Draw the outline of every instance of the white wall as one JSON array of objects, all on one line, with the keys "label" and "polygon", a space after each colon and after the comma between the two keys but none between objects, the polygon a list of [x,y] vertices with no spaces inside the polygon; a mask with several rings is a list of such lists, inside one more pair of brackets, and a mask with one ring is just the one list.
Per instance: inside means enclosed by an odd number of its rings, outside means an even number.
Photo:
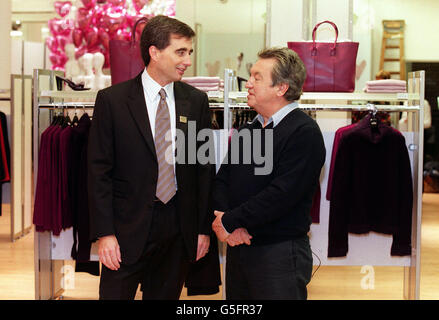
[{"label": "white wall", "polygon": [[286,46],[288,41],[302,41],[303,13],[303,0],[298,0],[293,1],[289,0],[269,0],[267,11],[268,18],[267,23],[268,28],[267,33],[268,39],[267,46]]},{"label": "white wall", "polygon": [[[223,3],[218,0],[177,0],[176,17],[196,29],[197,35],[196,43],[199,49],[193,62],[198,61],[196,75],[205,76],[223,76],[225,68],[236,69],[238,75],[247,78],[248,74],[245,65],[255,61],[257,52],[264,47],[265,33],[265,26],[266,0],[231,0]],[[244,52],[244,58],[239,69],[237,55]],[[184,75],[191,76],[192,67]]]},{"label": "white wall", "polygon": [[[316,0],[315,17],[315,23],[318,23],[322,21],[329,20],[336,24],[339,32],[338,39],[347,39],[352,40],[351,21],[350,22],[351,12],[351,4],[352,0]],[[321,39],[330,39],[334,38],[334,34],[333,27],[328,24],[325,24],[318,28],[318,37]]]}]

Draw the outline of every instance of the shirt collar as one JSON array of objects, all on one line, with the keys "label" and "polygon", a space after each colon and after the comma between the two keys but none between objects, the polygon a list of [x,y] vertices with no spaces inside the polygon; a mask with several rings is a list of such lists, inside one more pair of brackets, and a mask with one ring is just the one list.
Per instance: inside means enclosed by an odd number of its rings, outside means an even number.
[{"label": "shirt collar", "polygon": [[174,97],[174,82],[172,82],[162,87],[150,76],[145,68],[143,73],[142,74],[142,83],[144,87],[144,89],[149,100],[154,101],[159,95],[159,91],[163,88],[165,91],[168,98],[173,97]]},{"label": "shirt collar", "polygon": [[[292,111],[298,107],[298,102],[295,101],[283,107],[274,114],[268,119],[267,125],[273,122],[273,128],[278,124],[279,124],[284,117]],[[262,127],[264,124],[264,120],[262,115],[258,114],[252,122],[253,123],[257,120],[261,123]]]}]

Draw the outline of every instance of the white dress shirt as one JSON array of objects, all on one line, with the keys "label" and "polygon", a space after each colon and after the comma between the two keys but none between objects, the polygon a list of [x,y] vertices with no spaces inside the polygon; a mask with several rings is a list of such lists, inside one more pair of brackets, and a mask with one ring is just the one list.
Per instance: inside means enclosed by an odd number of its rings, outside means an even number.
[{"label": "white dress shirt", "polygon": [[[292,111],[298,107],[298,102],[293,102],[287,105],[286,105],[279,110],[269,118],[266,125],[271,124],[269,123],[273,122],[273,128],[279,123],[280,123],[283,118]],[[258,114],[253,121],[258,120],[262,125],[264,128],[264,119],[262,115]]]}]

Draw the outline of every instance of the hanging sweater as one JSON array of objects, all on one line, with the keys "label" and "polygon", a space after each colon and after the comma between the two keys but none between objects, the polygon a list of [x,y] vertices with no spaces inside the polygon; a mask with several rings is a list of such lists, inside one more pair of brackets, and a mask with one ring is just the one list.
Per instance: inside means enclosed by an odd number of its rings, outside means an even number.
[{"label": "hanging sweater", "polygon": [[[289,240],[305,236],[309,230],[311,221],[310,211],[314,194],[325,158],[325,149],[321,132],[316,122],[299,109],[295,109],[283,118],[272,130],[273,164],[271,173],[266,175],[255,175],[255,168],[264,167],[255,163],[254,159],[248,164],[235,164],[231,163],[230,149],[227,157],[229,164],[223,163],[215,180],[215,189],[214,193],[215,209],[226,212],[221,219],[226,230],[231,233],[236,229],[242,227],[247,229],[252,238],[252,245],[260,245]],[[262,128],[258,120],[239,129],[240,134],[245,128],[250,131],[253,138],[255,129],[262,129],[262,146],[266,146],[264,139],[269,137]],[[239,148],[239,158],[243,160],[244,143],[240,143]],[[262,148],[263,152],[269,151]]]},{"label": "hanging sweater", "polygon": [[402,256],[411,254],[411,229],[413,198],[412,180],[410,162],[404,136],[400,132],[380,122],[376,131],[370,127],[370,115],[357,123],[357,126],[342,137],[337,151],[333,174],[330,208],[328,248],[328,257],[337,257],[346,256],[348,249],[348,233],[363,234],[372,231],[380,233],[393,235],[393,241],[391,249],[391,255]]}]

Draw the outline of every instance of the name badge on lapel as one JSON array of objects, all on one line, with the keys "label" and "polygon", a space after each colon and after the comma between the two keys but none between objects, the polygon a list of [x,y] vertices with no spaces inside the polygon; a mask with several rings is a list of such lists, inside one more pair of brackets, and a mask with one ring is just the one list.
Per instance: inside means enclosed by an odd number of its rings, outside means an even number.
[{"label": "name badge on lapel", "polygon": [[182,123],[187,123],[187,117],[183,116],[180,116],[179,121]]}]

